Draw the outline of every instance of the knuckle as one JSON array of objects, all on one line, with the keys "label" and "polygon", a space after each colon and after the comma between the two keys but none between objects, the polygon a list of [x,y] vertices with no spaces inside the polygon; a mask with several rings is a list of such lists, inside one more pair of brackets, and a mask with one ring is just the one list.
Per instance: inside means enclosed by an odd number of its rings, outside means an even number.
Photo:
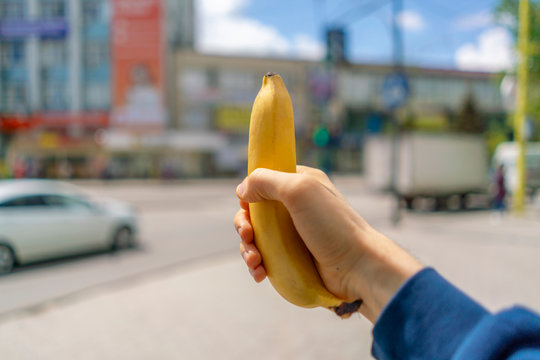
[{"label": "knuckle", "polygon": [[326,173],[323,171],[319,169],[314,169],[314,173],[313,174],[317,177],[325,179],[326,179],[330,180],[329,179]]},{"label": "knuckle", "polygon": [[282,194],[283,202],[288,204],[292,206],[296,204],[304,202],[307,197],[316,189],[319,183],[315,178],[309,176],[303,175],[299,175],[284,188]]}]

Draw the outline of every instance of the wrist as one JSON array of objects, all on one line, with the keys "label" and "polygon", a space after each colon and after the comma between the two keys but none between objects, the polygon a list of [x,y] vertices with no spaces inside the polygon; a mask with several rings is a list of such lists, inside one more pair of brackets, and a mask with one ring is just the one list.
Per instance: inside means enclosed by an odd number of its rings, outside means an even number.
[{"label": "wrist", "polygon": [[355,295],[364,301],[359,311],[374,324],[386,305],[405,282],[424,267],[409,254],[390,239],[368,226],[368,228],[363,230],[358,239],[360,254],[353,273],[354,278],[352,282]]}]

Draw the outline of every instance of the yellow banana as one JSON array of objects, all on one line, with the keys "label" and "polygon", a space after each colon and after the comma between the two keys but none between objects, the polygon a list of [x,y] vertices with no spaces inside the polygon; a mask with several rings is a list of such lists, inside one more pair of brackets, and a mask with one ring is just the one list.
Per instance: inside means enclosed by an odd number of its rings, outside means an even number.
[{"label": "yellow banana", "polygon": [[[356,311],[361,304],[360,300],[353,303],[347,303],[335,296],[327,290],[322,281],[309,251],[298,234],[287,210],[279,201],[263,201],[249,204],[250,216],[255,235],[255,242],[262,256],[263,263],[271,283],[280,295],[293,304],[303,307],[310,308],[319,306],[329,308],[344,318]],[[264,76],[262,86],[255,100],[251,115],[249,135],[248,166],[248,175],[257,168],[265,168],[292,173],[296,172],[296,157],[293,106],[287,90],[280,76],[269,72]]]}]

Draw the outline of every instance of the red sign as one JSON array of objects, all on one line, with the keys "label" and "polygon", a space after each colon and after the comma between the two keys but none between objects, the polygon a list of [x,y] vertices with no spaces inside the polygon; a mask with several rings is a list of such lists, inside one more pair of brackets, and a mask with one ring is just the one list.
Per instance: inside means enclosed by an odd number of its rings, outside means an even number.
[{"label": "red sign", "polygon": [[43,112],[34,116],[34,121],[38,124],[47,127],[65,127],[71,125],[81,125],[84,127],[107,127],[109,120],[109,116],[107,112],[101,111],[87,111],[85,112]]},{"label": "red sign", "polygon": [[0,116],[0,130],[4,132],[11,132],[28,129],[40,126],[45,127],[66,127],[72,125],[79,125],[86,127],[104,128],[108,126],[109,120],[109,116],[107,112],[101,111],[89,111],[80,113],[66,112],[44,112],[31,115],[7,115]]},{"label": "red sign", "polygon": [[162,0],[113,0],[112,45],[113,67],[113,110],[111,118],[111,125],[126,127],[152,127],[163,128],[166,118],[164,99],[164,56],[163,11]]},{"label": "red sign", "polygon": [[0,132],[9,133],[27,130],[31,128],[35,125],[34,120],[26,116],[18,115],[0,115]]}]

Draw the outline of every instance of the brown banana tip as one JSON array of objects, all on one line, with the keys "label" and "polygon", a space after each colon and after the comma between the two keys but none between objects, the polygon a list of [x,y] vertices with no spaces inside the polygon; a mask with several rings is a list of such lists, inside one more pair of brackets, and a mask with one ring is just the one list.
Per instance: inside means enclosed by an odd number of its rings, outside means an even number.
[{"label": "brown banana tip", "polygon": [[267,77],[271,77],[276,75],[278,75],[272,72],[269,72],[264,75]]},{"label": "brown banana tip", "polygon": [[339,306],[331,307],[329,308],[333,311],[339,316],[344,319],[350,317],[352,313],[357,312],[361,305],[362,305],[363,301],[360,299],[350,303],[344,302],[340,305]]}]

